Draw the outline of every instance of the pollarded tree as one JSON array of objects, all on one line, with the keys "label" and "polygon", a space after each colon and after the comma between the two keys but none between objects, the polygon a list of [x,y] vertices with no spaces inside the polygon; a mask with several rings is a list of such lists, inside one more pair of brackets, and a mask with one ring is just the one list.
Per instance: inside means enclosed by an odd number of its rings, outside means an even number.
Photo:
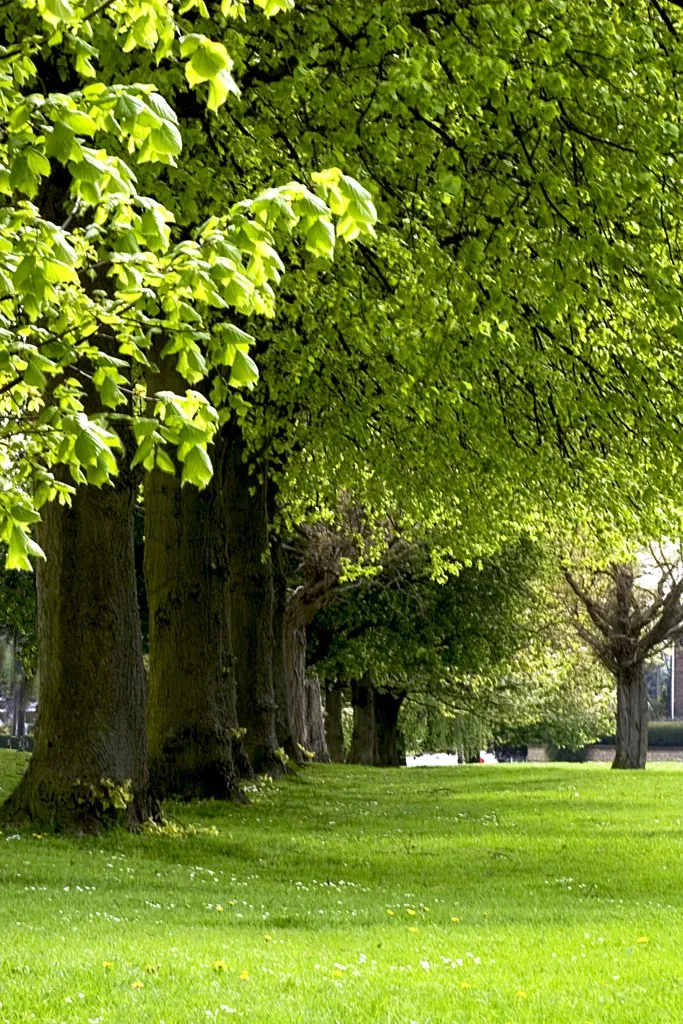
[{"label": "pollarded tree", "polygon": [[605,569],[585,570],[566,568],[564,574],[571,596],[574,628],[615,681],[617,697],[616,732],[616,752],[612,767],[619,769],[641,769],[645,767],[648,747],[648,694],[644,671],[646,661],[663,648],[673,643],[683,635],[683,571],[680,549],[653,548],[638,561],[615,563]]}]

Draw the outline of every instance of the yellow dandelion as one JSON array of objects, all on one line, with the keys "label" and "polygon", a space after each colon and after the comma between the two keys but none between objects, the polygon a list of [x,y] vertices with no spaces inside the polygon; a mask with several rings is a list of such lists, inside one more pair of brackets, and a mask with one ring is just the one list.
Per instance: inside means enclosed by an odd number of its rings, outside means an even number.
[{"label": "yellow dandelion", "polygon": [[411,908],[408,908],[407,910],[407,914],[410,916],[415,916],[416,914],[416,910]]},{"label": "yellow dandelion", "polygon": [[637,940],[636,940],[638,944],[645,944],[649,942],[649,937],[645,936],[642,936],[637,938]]},{"label": "yellow dandelion", "polygon": [[228,900],[228,905],[231,906],[231,907],[236,905],[236,901],[234,900],[230,900],[229,902]]},{"label": "yellow dandelion", "polygon": [[418,932],[418,931],[417,927],[408,927],[408,929],[407,929],[409,932],[414,934]]},{"label": "yellow dandelion", "polygon": [[431,908],[424,905],[423,910],[426,914],[427,913],[431,912]]},{"label": "yellow dandelion", "polygon": [[249,972],[245,970],[241,972],[240,976],[240,980],[244,981],[249,980],[250,976]]},{"label": "yellow dandelion", "polygon": [[109,969],[113,968],[114,964],[112,961],[104,960],[102,963],[103,968],[108,969]]},{"label": "yellow dandelion", "polygon": [[332,972],[333,976],[339,978],[343,977],[343,973],[340,969],[336,969]]},{"label": "yellow dandelion", "polygon": [[462,989],[469,989],[472,987],[471,983],[465,981],[461,982],[460,987]]},{"label": "yellow dandelion", "polygon": [[391,916],[395,916],[395,911],[391,910],[392,909],[387,909],[386,911],[387,915]]},{"label": "yellow dandelion", "polygon": [[456,916],[452,916],[451,919],[451,923],[458,923],[460,922],[460,918]]},{"label": "yellow dandelion", "polygon": [[274,939],[273,938],[272,934],[265,934],[264,936],[264,940],[268,942],[272,941]]},{"label": "yellow dandelion", "polygon": [[134,989],[140,989],[144,987],[144,983],[142,981],[135,979],[131,984],[131,988]]},{"label": "yellow dandelion", "polygon": [[519,989],[516,993],[517,997],[521,998],[525,998],[528,996],[527,995],[526,991]]},{"label": "yellow dandelion", "polygon": [[227,963],[223,960],[217,960],[214,966],[216,970],[227,970]]},{"label": "yellow dandelion", "polygon": [[223,908],[224,909],[222,905],[217,905],[215,909],[216,909],[217,912],[223,912]]}]

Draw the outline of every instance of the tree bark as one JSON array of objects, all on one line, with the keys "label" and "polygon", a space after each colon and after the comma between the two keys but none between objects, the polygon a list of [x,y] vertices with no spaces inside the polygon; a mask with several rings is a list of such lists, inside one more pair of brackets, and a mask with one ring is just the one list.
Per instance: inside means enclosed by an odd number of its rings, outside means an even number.
[{"label": "tree bark", "polygon": [[297,751],[290,725],[288,686],[288,664],[285,620],[287,608],[287,579],[285,554],[280,540],[276,538],[272,542],[271,550],[274,594],[273,609],[273,653],[272,664],[276,730],[278,745],[288,757],[297,760]]},{"label": "tree bark", "polygon": [[294,759],[301,764],[306,759],[307,744],[307,719],[308,709],[306,687],[306,626],[298,626],[292,619],[290,615],[286,614],[284,624],[285,640],[284,644],[285,654],[285,666],[289,723]]},{"label": "tree bark", "polygon": [[648,697],[643,662],[638,662],[628,667],[621,668],[617,676],[617,711],[616,752],[612,767],[616,769],[645,769],[648,746]]},{"label": "tree bark", "polygon": [[365,676],[361,682],[352,683],[353,724],[352,740],[348,759],[349,763],[366,765],[370,766],[376,764],[377,756],[375,718],[375,689]]},{"label": "tree bark", "polygon": [[305,681],[306,685],[306,693],[307,711],[306,715],[307,733],[306,743],[307,747],[314,755],[317,762],[330,762],[330,756],[327,747],[321,689],[318,677],[314,674],[308,674]]},{"label": "tree bark", "polygon": [[343,702],[343,694],[341,688],[329,685],[326,690],[326,708],[325,721],[327,746],[331,761],[337,763],[343,763],[345,759],[344,737],[342,720]]},{"label": "tree bark", "polygon": [[1,810],[3,820],[81,831],[99,831],[105,824],[122,821],[134,829],[159,812],[149,787],[145,730],[146,685],[136,591],[133,537],[134,480],[124,467],[113,487],[78,487],[69,508],[54,502],[46,507],[37,533],[48,560],[37,567],[41,689],[35,749],[26,773]]},{"label": "tree bark", "polygon": [[[151,777],[154,788],[162,797],[231,799],[240,796],[238,776],[245,771],[237,735],[236,693],[230,630],[227,553],[222,488],[225,446],[220,433],[211,452],[215,476],[202,492],[190,485],[181,487],[179,473],[173,476],[155,469],[145,481],[145,573],[149,615],[150,664],[148,726]],[[186,385],[167,359],[162,362],[152,388],[183,391]]]},{"label": "tree bark", "polygon": [[375,762],[379,767],[394,767],[405,765],[405,752],[402,747],[398,725],[398,719],[401,707],[406,695],[405,693],[396,694],[374,690],[374,719],[375,725],[377,758]]},{"label": "tree bark", "polygon": [[268,532],[267,491],[268,484],[265,466],[260,472],[250,473],[245,457],[246,447],[238,423],[228,423],[223,428],[227,452],[223,491],[230,580],[231,632],[235,661],[238,721],[245,732],[243,744],[255,772],[281,773],[283,765],[277,755],[276,706],[273,676],[273,662],[275,646],[273,625],[274,603],[273,571]]}]

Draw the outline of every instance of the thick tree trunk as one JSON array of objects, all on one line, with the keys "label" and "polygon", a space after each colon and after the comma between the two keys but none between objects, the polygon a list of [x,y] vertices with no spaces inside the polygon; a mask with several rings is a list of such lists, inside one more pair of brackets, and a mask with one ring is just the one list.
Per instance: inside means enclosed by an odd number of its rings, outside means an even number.
[{"label": "thick tree trunk", "polygon": [[399,713],[406,694],[402,693],[395,695],[389,692],[374,691],[374,711],[377,758],[375,762],[379,767],[396,767],[405,764],[405,752],[402,746],[398,725]]},{"label": "thick tree trunk", "polygon": [[328,686],[326,690],[326,706],[325,721],[327,746],[331,761],[337,763],[343,763],[345,759],[344,737],[342,720],[343,702],[343,694],[340,687]]},{"label": "thick tree trunk", "polygon": [[359,683],[352,683],[353,724],[352,740],[348,759],[349,763],[366,765],[370,766],[377,763],[377,740],[375,722],[375,689],[365,676]]},{"label": "thick tree trunk", "polygon": [[98,831],[104,824],[123,821],[133,829],[158,812],[148,784],[145,727],[146,682],[143,664],[139,614],[136,596],[133,542],[134,483],[125,469],[112,488],[78,487],[69,508],[55,502],[45,508],[38,533],[48,560],[38,566],[38,626],[40,639],[41,693],[35,748],[27,772],[2,809],[3,819],[82,831]]},{"label": "thick tree trunk", "polygon": [[648,746],[648,696],[643,663],[640,662],[621,670],[617,678],[617,721],[615,758],[612,767],[616,769],[645,769]]},{"label": "thick tree trunk", "polygon": [[229,423],[223,429],[227,451],[223,490],[230,582],[231,631],[235,662],[237,694],[237,715],[240,727],[246,730],[242,741],[254,771],[274,773],[282,771],[282,761],[277,757],[276,706],[273,678],[274,637],[273,625],[274,603],[273,570],[269,543],[267,505],[267,480],[264,469],[251,475],[245,456],[246,448],[238,424]]},{"label": "thick tree trunk", "polygon": [[228,569],[221,490],[222,446],[220,437],[211,453],[215,476],[203,492],[189,485],[181,487],[179,478],[154,470],[147,478],[145,490],[146,522],[145,566],[150,628],[150,668],[148,726],[151,777],[155,791],[164,797],[230,799],[239,795],[235,745],[237,724],[234,677],[229,618]]},{"label": "thick tree trunk", "polygon": [[[222,490],[225,448],[220,433],[210,453],[215,475],[202,492],[190,485],[180,486],[180,470],[174,477],[155,468],[145,481],[145,580],[149,614],[150,664],[148,726],[151,777],[155,791],[164,797],[228,799],[239,796],[238,777],[244,770],[236,734],[237,724],[234,670],[230,631],[228,565]],[[183,392],[188,386],[175,369],[171,359],[160,361],[159,373],[150,380],[150,389]]]},{"label": "thick tree trunk", "polygon": [[309,674],[306,678],[306,690],[307,712],[306,716],[307,730],[307,749],[313,753],[317,762],[330,762],[330,756],[327,748],[323,707],[320,683],[316,674]]}]

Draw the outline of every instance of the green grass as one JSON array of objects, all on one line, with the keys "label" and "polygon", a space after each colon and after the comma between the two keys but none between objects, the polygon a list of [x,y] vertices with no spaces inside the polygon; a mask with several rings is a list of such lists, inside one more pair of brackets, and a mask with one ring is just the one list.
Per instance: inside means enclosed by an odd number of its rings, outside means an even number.
[{"label": "green grass", "polygon": [[[102,838],[0,837],[0,1022],[170,1024],[239,1018],[251,1022],[347,1022],[487,1024],[585,1024],[681,1021],[683,992],[683,774],[677,765],[656,765],[643,774],[611,773],[602,765],[522,765],[380,771],[343,767],[314,767],[257,795],[251,807],[199,804],[168,810],[201,831],[184,837],[113,834]],[[1,752],[0,788],[11,787],[23,755]]]}]

